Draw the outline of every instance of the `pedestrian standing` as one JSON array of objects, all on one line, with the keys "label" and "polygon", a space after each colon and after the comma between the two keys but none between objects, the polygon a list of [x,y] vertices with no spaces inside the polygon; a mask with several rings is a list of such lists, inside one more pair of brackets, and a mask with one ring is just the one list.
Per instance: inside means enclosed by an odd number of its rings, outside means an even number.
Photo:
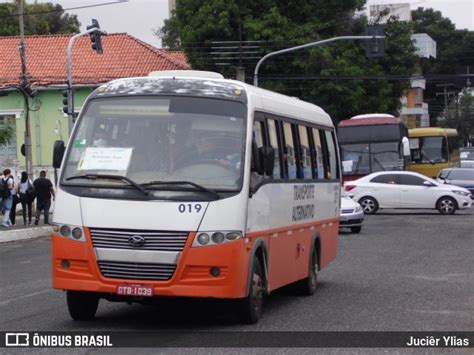
[{"label": "pedestrian standing", "polygon": [[51,196],[54,201],[55,197],[54,189],[51,180],[46,177],[46,171],[40,171],[40,177],[36,179],[33,183],[34,188],[36,192],[37,201],[36,206],[35,225],[38,225],[41,213],[44,209],[44,224],[49,224],[49,212],[51,205]]},{"label": "pedestrian standing", "polygon": [[12,175],[10,169],[5,169],[3,172],[3,177],[1,181],[2,188],[1,191],[2,203],[2,207],[4,214],[3,219],[2,226],[6,228],[10,227],[12,224],[10,220],[10,212],[12,205],[13,200],[13,196],[14,180]]},{"label": "pedestrian standing", "polygon": [[16,209],[17,205],[20,201],[19,200],[18,189],[18,185],[16,181],[14,180],[13,179],[12,199],[12,206],[10,210],[10,221],[12,225],[15,225],[16,221]]},{"label": "pedestrian standing", "polygon": [[[35,198],[35,193],[33,185],[33,182],[29,179],[26,171],[23,171],[21,175],[21,179],[18,185],[18,193],[20,197],[20,202],[22,206],[22,210],[23,218],[24,225],[27,225],[27,220],[30,226],[32,222],[32,205]],[[26,219],[28,215],[28,220]]]}]

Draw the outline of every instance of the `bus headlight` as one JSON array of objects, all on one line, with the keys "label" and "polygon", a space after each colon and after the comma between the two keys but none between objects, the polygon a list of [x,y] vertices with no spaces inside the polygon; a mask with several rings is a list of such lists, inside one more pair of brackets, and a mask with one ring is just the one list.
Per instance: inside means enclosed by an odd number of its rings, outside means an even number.
[{"label": "bus headlight", "polygon": [[62,225],[59,230],[61,235],[65,237],[69,237],[71,233],[71,229],[70,226],[66,225]]},{"label": "bus headlight", "polygon": [[77,240],[81,239],[82,235],[82,229],[77,227],[72,230],[72,237]]},{"label": "bus headlight", "polygon": [[242,232],[238,231],[207,231],[198,233],[192,244],[192,247],[210,246],[215,245],[219,245],[234,241],[242,238]]},{"label": "bus headlight", "polygon": [[73,240],[85,242],[86,241],[84,232],[82,227],[78,226],[71,225],[65,224],[61,224],[53,223],[52,228],[53,232],[62,237]]},{"label": "bus headlight", "polygon": [[219,244],[223,243],[225,239],[225,235],[221,232],[216,232],[212,234],[212,240],[215,244]]},{"label": "bus headlight", "polygon": [[203,246],[208,244],[210,240],[210,238],[208,234],[206,233],[200,233],[197,238],[198,243]]}]

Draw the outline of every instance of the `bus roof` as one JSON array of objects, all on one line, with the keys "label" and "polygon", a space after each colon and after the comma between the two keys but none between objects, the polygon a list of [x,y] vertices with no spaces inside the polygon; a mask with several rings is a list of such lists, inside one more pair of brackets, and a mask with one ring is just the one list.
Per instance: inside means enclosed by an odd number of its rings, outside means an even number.
[{"label": "bus roof", "polygon": [[[298,119],[325,126],[333,126],[330,116],[319,106],[291,97],[253,86],[236,80],[220,79],[215,75],[208,75],[194,71],[172,71],[160,76],[153,74],[153,76],[117,79],[103,85],[94,91],[93,96],[138,95],[162,94],[167,93],[190,95],[201,95],[207,97],[225,98],[236,99],[240,97],[240,102],[245,97],[252,110]],[[175,79],[190,85],[164,89],[166,83],[171,84]]]},{"label": "bus roof", "polygon": [[403,122],[400,118],[392,116],[391,117],[385,116],[372,116],[364,118],[355,116],[356,118],[347,119],[339,122],[338,127],[358,126],[381,125],[398,125]]},{"label": "bus roof", "polygon": [[425,127],[421,128],[417,128],[409,129],[409,137],[416,137],[437,136],[457,136],[458,134],[457,130],[455,129],[448,128],[432,127]]}]

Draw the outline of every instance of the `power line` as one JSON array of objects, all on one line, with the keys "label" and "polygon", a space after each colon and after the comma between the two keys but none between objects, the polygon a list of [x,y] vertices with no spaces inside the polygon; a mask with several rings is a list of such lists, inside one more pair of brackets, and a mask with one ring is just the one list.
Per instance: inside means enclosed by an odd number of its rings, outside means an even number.
[{"label": "power line", "polygon": [[7,15],[0,16],[0,20],[2,18],[6,18],[19,16],[24,15],[22,16],[34,15],[51,13],[58,12],[65,12],[65,11],[81,9],[88,8],[104,6],[118,4],[127,2],[130,0],[116,0],[118,1],[103,3],[95,4],[91,5],[87,5],[75,7],[58,9],[45,11],[31,12],[26,12],[18,13]]}]

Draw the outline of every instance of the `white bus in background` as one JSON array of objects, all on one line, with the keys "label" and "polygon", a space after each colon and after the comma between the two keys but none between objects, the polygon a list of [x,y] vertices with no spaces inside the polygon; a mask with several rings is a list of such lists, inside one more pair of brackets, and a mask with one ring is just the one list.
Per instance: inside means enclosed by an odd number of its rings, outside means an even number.
[{"label": "white bus in background", "polygon": [[[58,185],[52,237],[53,287],[67,291],[68,309],[73,319],[90,319],[94,317],[100,299],[141,303],[158,296],[181,296],[235,299],[235,308],[244,322],[255,323],[260,318],[264,294],[298,281],[300,292],[314,294],[318,272],[336,257],[340,202],[340,173],[336,136],[331,119],[320,107],[236,81],[223,79],[219,74],[203,72],[169,72],[154,76],[116,80],[101,86],[88,97],[78,118],[63,158]],[[57,149],[54,161],[61,161],[62,151]]]}]

